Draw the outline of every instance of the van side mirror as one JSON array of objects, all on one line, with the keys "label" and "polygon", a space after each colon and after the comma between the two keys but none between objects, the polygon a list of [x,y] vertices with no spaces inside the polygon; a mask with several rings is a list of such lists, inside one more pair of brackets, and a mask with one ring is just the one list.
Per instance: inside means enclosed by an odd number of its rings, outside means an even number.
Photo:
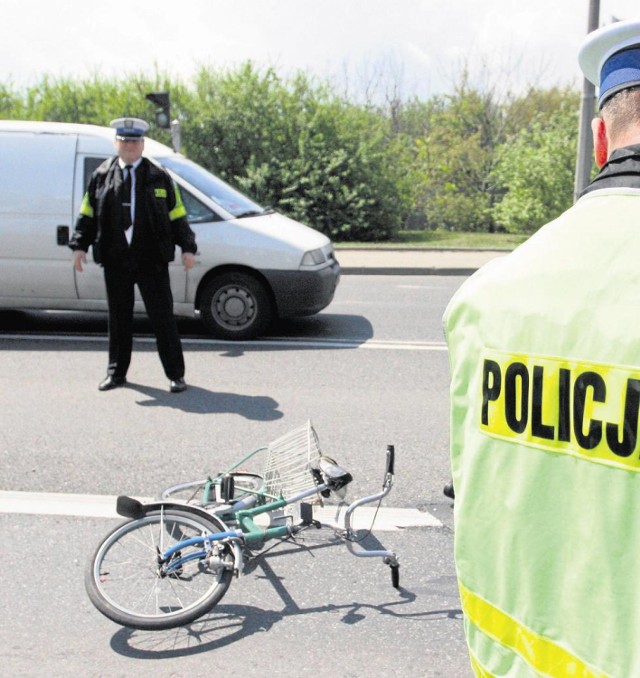
[{"label": "van side mirror", "polygon": [[69,227],[64,225],[58,225],[57,228],[57,245],[61,246],[65,246],[69,244]]}]

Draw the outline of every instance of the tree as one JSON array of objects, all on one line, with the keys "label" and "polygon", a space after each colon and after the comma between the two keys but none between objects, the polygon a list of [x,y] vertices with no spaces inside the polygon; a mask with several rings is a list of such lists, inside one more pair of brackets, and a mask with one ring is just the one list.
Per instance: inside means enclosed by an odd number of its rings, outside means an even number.
[{"label": "tree", "polygon": [[493,173],[493,179],[504,193],[493,209],[493,215],[498,226],[511,233],[533,233],[541,226],[559,215],[571,205],[573,198],[575,163],[578,129],[578,112],[570,97],[555,113],[539,113],[527,127],[523,128],[499,149],[497,165]]},{"label": "tree", "polygon": [[490,179],[495,160],[495,150],[502,137],[504,125],[504,112],[502,106],[495,101],[491,92],[482,92],[471,89],[464,79],[454,94],[433,99],[425,109],[425,134],[416,141],[416,161],[422,175],[421,190],[417,197],[417,206],[423,213],[428,227],[477,231],[493,231],[491,212],[494,195]]},{"label": "tree", "polygon": [[403,211],[398,199],[398,175],[392,155],[388,120],[372,111],[341,100],[326,84],[318,83],[301,73],[290,80],[283,80],[271,69],[261,73],[249,62],[235,71],[221,74],[202,69],[196,79],[196,95],[199,107],[185,124],[188,151],[192,158],[265,204],[275,207],[294,218],[307,223],[337,240],[382,240],[390,238],[402,222]]}]

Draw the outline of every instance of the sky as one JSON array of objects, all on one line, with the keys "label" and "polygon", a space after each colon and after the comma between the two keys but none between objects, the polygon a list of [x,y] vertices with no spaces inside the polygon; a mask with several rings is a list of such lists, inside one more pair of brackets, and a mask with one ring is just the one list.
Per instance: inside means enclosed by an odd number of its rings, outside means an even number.
[{"label": "sky", "polygon": [[[38,82],[44,75],[82,79],[94,75],[124,77],[133,73],[153,74],[157,70],[188,80],[201,66],[230,69],[249,60],[261,68],[273,68],[284,78],[300,70],[335,83],[340,91],[354,98],[416,97],[424,99],[451,91],[465,64],[475,84],[501,87],[515,92],[530,86],[570,85],[579,90],[582,82],[575,55],[587,31],[590,0],[314,0],[115,0],[94,3],[87,0],[4,0],[0,46],[0,81],[19,89]],[[613,19],[640,17],[639,0],[600,0],[600,26]]]}]

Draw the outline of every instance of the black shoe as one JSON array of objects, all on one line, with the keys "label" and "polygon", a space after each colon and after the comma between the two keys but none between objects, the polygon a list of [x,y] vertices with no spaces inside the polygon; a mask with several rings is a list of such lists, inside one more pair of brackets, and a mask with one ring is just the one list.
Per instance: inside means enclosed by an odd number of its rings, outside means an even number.
[{"label": "black shoe", "polygon": [[112,389],[117,388],[126,384],[126,377],[117,377],[109,375],[99,384],[98,389],[101,391],[107,391]]},{"label": "black shoe", "polygon": [[455,499],[455,494],[454,490],[453,483],[449,483],[443,487],[443,494],[447,497],[451,499]]},{"label": "black shoe", "polygon": [[179,393],[185,391],[187,388],[187,384],[183,378],[178,378],[180,379],[170,380],[170,393]]}]

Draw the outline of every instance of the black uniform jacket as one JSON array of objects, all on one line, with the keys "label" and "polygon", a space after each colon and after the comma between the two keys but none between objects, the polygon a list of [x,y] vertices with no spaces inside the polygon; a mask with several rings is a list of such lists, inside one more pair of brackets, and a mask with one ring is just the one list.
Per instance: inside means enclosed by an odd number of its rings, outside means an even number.
[{"label": "black uniform jacket", "polygon": [[[143,158],[136,171],[136,223],[134,229],[138,227],[139,219],[144,223],[145,237],[145,259],[161,263],[167,263],[175,259],[175,245],[179,246],[183,252],[197,253],[195,236],[186,219],[186,212],[177,187],[165,170]],[[118,170],[117,156],[101,164],[92,175],[69,246],[73,250],[87,251],[91,245],[95,262],[103,265],[117,262],[122,257],[122,249],[126,247],[122,221],[122,173]]]}]

